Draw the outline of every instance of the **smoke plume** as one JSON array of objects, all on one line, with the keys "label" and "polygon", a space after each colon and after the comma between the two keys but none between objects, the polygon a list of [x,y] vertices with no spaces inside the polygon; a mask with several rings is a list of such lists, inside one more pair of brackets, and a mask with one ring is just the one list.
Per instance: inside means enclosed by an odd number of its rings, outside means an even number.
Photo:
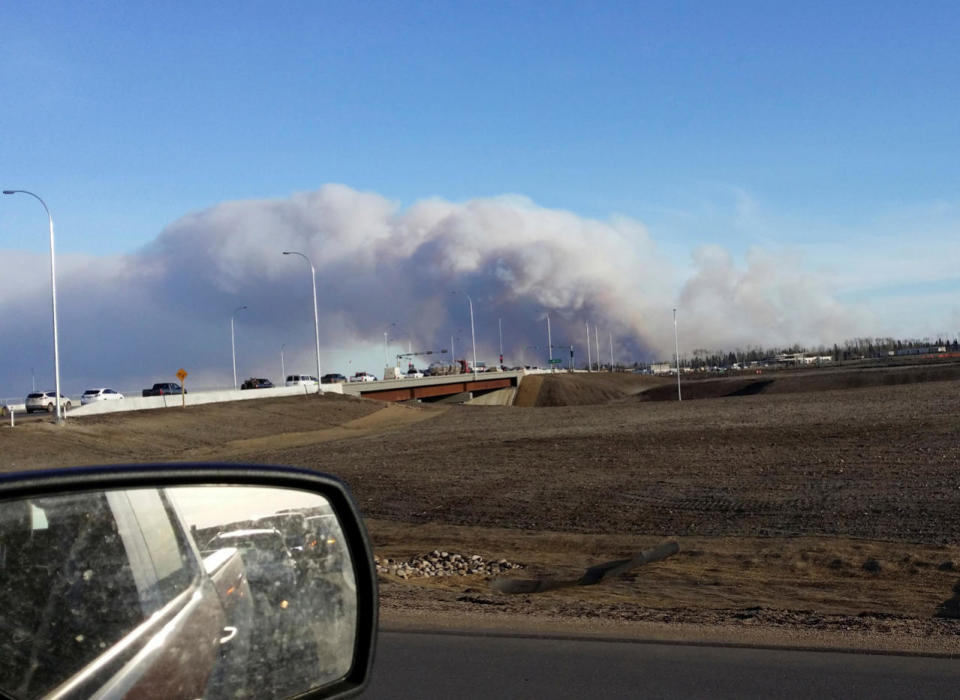
[{"label": "smoke plume", "polygon": [[[671,357],[673,341],[671,308],[680,306],[682,346],[720,349],[749,344],[827,343],[857,334],[859,311],[836,302],[827,282],[789,259],[755,249],[740,267],[724,249],[709,245],[693,252],[693,276],[681,281],[641,222],[622,216],[600,221],[541,207],[521,196],[505,196],[461,202],[427,198],[405,209],[379,195],[335,184],[283,199],[228,202],[177,219],[139,252],[107,258],[83,258],[63,266],[58,280],[63,382],[67,391],[78,392],[90,384],[132,388],[167,379],[181,366],[189,369],[194,386],[233,384],[229,320],[236,307],[236,340],[238,375],[280,378],[281,345],[287,372],[315,372],[310,268],[302,258],[280,254],[284,249],[306,253],[316,267],[323,372],[381,371],[385,331],[391,364],[398,352],[448,349],[452,336],[458,357],[470,356],[469,294],[474,308],[478,359],[495,364],[499,350],[498,319],[502,324],[506,364],[544,364],[547,356],[546,314],[550,314],[553,345],[574,347],[576,363],[586,360],[585,323],[599,327],[601,358],[609,361],[611,334],[617,363]],[[0,326],[5,342],[0,394],[16,396],[29,389],[31,367],[52,387],[48,261],[42,256],[18,255],[19,283],[0,291]],[[570,351],[558,348],[553,354],[568,359]],[[414,358],[421,367],[431,358]]]}]

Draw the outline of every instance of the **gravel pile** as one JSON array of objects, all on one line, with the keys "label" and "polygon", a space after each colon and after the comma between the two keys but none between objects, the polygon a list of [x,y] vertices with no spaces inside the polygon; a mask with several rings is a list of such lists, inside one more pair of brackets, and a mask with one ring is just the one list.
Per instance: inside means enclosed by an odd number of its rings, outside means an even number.
[{"label": "gravel pile", "polygon": [[405,561],[374,556],[378,574],[391,574],[403,578],[477,575],[488,576],[497,575],[515,569],[523,568],[523,565],[503,559],[496,561],[487,561],[480,555],[465,555],[435,550],[424,555]]}]

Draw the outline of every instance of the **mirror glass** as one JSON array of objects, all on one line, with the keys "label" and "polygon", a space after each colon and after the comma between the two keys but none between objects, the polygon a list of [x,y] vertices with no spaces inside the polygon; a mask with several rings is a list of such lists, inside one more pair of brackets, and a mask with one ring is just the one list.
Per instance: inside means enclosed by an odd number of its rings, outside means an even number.
[{"label": "mirror glass", "polygon": [[84,697],[95,695],[159,698],[250,698],[290,696],[331,683],[347,675],[352,664],[357,620],[357,599],[354,570],[337,515],[324,497],[310,492],[278,488],[212,485],[67,493],[0,502],[0,692],[21,699],[62,693]]}]

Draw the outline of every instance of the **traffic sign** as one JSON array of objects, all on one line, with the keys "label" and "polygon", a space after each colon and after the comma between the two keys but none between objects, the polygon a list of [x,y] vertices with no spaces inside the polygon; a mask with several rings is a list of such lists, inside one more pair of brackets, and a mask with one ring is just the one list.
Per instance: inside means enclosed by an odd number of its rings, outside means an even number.
[{"label": "traffic sign", "polygon": [[186,393],[185,380],[189,373],[184,369],[180,367],[176,374],[181,383],[181,397],[182,407],[185,408],[185,399]]},{"label": "traffic sign", "polygon": [[561,364],[562,362],[562,358],[552,358],[548,360],[550,364]]}]

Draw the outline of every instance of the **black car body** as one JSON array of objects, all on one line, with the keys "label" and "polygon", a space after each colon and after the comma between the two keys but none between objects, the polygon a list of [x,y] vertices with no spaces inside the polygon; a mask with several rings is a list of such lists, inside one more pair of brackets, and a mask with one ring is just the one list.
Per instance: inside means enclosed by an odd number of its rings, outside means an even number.
[{"label": "black car body", "polygon": [[250,378],[242,383],[241,389],[258,389],[273,388],[274,384],[269,379],[263,378]]},{"label": "black car body", "polygon": [[181,386],[180,384],[169,382],[165,383],[155,383],[151,389],[145,389],[141,392],[143,397],[168,395],[178,395],[187,393]]}]

